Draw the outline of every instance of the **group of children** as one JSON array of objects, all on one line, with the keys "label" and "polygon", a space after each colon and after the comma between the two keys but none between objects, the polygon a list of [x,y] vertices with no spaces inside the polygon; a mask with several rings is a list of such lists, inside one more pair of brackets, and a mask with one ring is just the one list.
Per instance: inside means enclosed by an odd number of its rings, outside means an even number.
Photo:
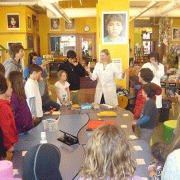
[{"label": "group of children", "polygon": [[[17,62],[22,58],[24,54],[22,45],[17,44],[13,44],[10,48],[9,54],[12,57],[5,61],[4,66],[0,63],[0,110],[1,114],[0,119],[0,125],[2,136],[3,148],[0,148],[0,158],[6,158],[6,151],[13,152],[15,143],[17,142],[20,136],[27,132],[40,122],[43,115],[43,111],[48,110],[54,106],[58,111],[61,106],[56,103],[52,103],[49,95],[46,95],[46,90],[48,94],[47,85],[45,79],[43,75],[43,68],[42,59],[35,59],[37,60],[36,64],[34,63],[29,64],[29,69],[27,81],[25,82],[22,72],[22,66]],[[45,100],[42,101],[43,96]],[[45,101],[44,106],[42,105]]]},{"label": "group of children", "polygon": [[[13,152],[15,143],[18,141],[19,136],[33,128],[33,121],[37,117],[41,119],[43,115],[43,110],[49,110],[49,108],[55,104],[45,96],[43,101],[43,95],[48,93],[47,85],[45,81],[45,68],[43,67],[42,58],[33,61],[33,56],[27,68],[28,74],[27,80],[24,87],[24,79],[18,61],[23,55],[23,50],[21,46],[20,49],[15,51],[11,59],[5,63],[5,71],[2,64],[0,68],[0,112],[2,112],[0,118],[0,134],[3,134],[3,138],[0,142],[2,145],[0,149],[0,155],[2,159],[6,158],[6,151]],[[129,179],[133,177],[133,179],[142,179],[135,175],[135,164],[131,157],[131,154],[128,141],[122,129],[115,125],[104,125],[94,131],[92,137],[89,141],[85,153],[85,158],[82,166],[80,170],[81,179],[107,179]],[[150,144],[151,137],[155,130],[156,122],[158,113],[155,102],[155,95],[161,94],[161,88],[151,82],[154,76],[152,71],[146,67],[140,70],[139,79],[143,86],[139,91],[137,95],[136,107],[135,108],[133,125],[141,125],[140,137]],[[70,51],[68,54],[68,61],[61,65],[58,74],[58,80],[55,84],[55,86],[57,97],[57,102],[61,105],[65,105],[65,101],[70,101],[70,90],[73,91],[74,101],[78,101],[79,92],[78,91],[80,87],[79,77],[84,76],[85,72],[84,68],[78,63],[75,60],[76,55],[74,51]],[[149,166],[149,176],[153,179],[160,179],[161,172],[166,158],[167,145],[162,143],[153,144],[151,152],[154,159],[153,163]],[[58,107],[55,103],[56,111]],[[7,80],[5,77],[6,74]]]},{"label": "group of children", "polygon": [[[30,68],[30,75],[26,83],[24,89],[23,74],[18,71],[14,71],[10,72],[7,80],[1,72],[0,77],[0,109],[1,113],[0,120],[0,126],[3,133],[4,143],[5,149],[6,147],[9,152],[13,152],[15,143],[18,141],[19,136],[33,128],[33,121],[37,117],[42,117],[43,115],[42,106],[42,102],[38,84],[37,80],[38,80],[42,72],[42,68],[34,63]],[[2,157],[6,157],[5,153]]]}]

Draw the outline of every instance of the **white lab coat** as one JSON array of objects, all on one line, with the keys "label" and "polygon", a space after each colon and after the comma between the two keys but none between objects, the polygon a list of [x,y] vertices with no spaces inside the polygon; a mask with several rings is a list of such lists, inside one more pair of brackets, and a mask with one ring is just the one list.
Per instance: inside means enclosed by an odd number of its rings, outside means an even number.
[{"label": "white lab coat", "polygon": [[98,77],[98,82],[96,88],[95,98],[94,102],[98,104],[100,104],[102,94],[104,94],[105,103],[111,105],[118,105],[118,103],[116,91],[116,86],[115,77],[119,80],[123,80],[122,77],[122,67],[119,68],[118,66],[113,63],[111,63],[107,64],[105,70],[103,68],[103,64],[101,63],[97,63],[95,66],[91,79],[95,81]]},{"label": "white lab coat", "polygon": [[[164,65],[160,63],[159,62],[158,68],[159,68],[157,72],[156,68],[152,63],[148,62],[149,63],[145,63],[142,67],[143,68],[148,68],[152,70],[153,71],[154,77],[152,81],[150,81],[160,86],[161,88],[160,80],[163,75],[164,77]],[[158,108],[162,108],[162,94],[160,95],[156,95],[156,107]]]}]

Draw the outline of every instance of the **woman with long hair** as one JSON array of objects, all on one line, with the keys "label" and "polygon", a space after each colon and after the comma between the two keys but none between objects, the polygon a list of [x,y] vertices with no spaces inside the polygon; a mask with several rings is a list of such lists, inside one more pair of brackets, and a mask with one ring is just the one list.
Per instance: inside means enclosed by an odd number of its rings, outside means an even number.
[{"label": "woman with long hair", "polygon": [[136,168],[134,161],[132,159],[130,150],[129,143],[122,129],[116,125],[105,124],[96,129],[93,133],[92,136],[89,141],[85,150],[85,156],[84,160],[80,169],[80,180],[96,180],[100,179],[105,180],[116,180],[135,179],[133,180],[142,179],[138,176],[134,176]]}]

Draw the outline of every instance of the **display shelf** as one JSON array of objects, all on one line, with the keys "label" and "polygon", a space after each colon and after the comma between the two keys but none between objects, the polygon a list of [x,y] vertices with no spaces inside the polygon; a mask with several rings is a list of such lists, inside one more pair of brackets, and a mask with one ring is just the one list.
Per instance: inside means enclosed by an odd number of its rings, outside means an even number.
[{"label": "display shelf", "polygon": [[57,76],[57,75],[59,68],[60,65],[65,62],[65,58],[67,57],[55,57],[54,60],[54,62],[49,63],[49,75],[50,77],[54,76],[52,77],[56,76]]},{"label": "display shelf", "polygon": [[175,93],[176,91],[179,95],[180,93],[180,83],[178,82],[161,81],[162,95],[164,97],[175,97]]},{"label": "display shelf", "polygon": [[143,64],[149,61],[148,56],[149,55],[145,54],[146,50],[142,45],[140,48],[135,47],[134,50],[134,64]]}]

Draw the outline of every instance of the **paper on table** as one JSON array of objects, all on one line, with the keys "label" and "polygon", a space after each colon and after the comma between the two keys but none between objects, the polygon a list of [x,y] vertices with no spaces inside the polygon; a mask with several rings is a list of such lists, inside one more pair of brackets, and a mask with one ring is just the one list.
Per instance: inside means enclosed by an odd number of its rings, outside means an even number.
[{"label": "paper on table", "polygon": [[129,138],[133,139],[137,139],[138,138],[134,135],[130,135]]},{"label": "paper on table", "polygon": [[121,125],[121,128],[127,128],[127,125]]},{"label": "paper on table", "polygon": [[28,151],[22,151],[22,156],[25,156],[27,152]]},{"label": "paper on table", "polygon": [[139,165],[144,165],[145,163],[144,159],[136,159],[136,163]]},{"label": "paper on table", "polygon": [[52,115],[60,115],[62,113],[59,111],[54,111],[53,110]]},{"label": "paper on table", "polygon": [[137,151],[142,150],[141,146],[133,146],[133,148]]},{"label": "paper on table", "polygon": [[50,112],[44,112],[46,113],[42,113],[45,115],[50,114]]},{"label": "paper on table", "polygon": [[123,114],[123,116],[130,116],[127,114]]},{"label": "paper on table", "polygon": [[148,178],[144,177],[140,177],[144,180],[148,180]]},{"label": "paper on table", "polygon": [[13,175],[19,174],[18,169],[13,169]]}]

